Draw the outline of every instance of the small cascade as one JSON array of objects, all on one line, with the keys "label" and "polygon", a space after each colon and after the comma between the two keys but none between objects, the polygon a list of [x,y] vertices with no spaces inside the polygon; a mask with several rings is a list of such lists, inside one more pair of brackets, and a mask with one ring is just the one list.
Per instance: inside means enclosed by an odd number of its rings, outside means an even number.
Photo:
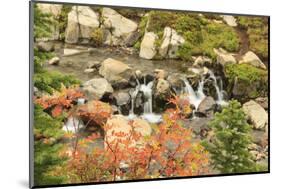
[{"label": "small cascade", "polygon": [[227,103],[224,99],[223,83],[222,82],[221,78],[217,78],[211,70],[207,70],[209,71],[207,72],[209,76],[202,75],[201,79],[198,85],[198,87],[196,91],[194,90],[187,79],[185,78],[181,79],[184,81],[185,85],[183,92],[188,94],[189,95],[188,97],[191,104],[195,106],[195,109],[196,111],[202,101],[206,96],[204,93],[204,85],[207,80],[211,80],[215,88],[217,96],[216,103],[220,105],[227,105]]},{"label": "small cascade", "polygon": [[196,92],[194,90],[187,79],[184,78],[183,80],[185,84],[184,92],[187,93],[188,93],[189,96],[188,97],[191,104],[194,105],[196,110],[197,110],[198,107],[201,102],[205,97],[205,95],[203,91],[204,85],[204,79],[201,79],[200,84],[199,82],[198,88]]},{"label": "small cascade", "polygon": [[[210,77],[213,81],[214,86],[216,90],[217,98],[216,103],[222,105],[227,105],[227,103],[224,99],[224,95],[223,86],[221,78],[219,78],[219,80],[217,78],[211,70],[208,71],[210,72],[208,72],[210,76]],[[219,85],[218,86],[218,81],[219,81]],[[220,84],[220,88],[219,86]]]},{"label": "small cascade", "polygon": [[140,84],[139,80],[137,78],[137,85],[135,89],[131,94],[131,109],[129,114],[128,119],[133,119],[137,116],[134,113],[134,105],[136,97],[139,92],[143,92],[145,99],[144,106],[144,110],[142,115],[140,116],[144,119],[152,123],[157,123],[161,121],[161,115],[157,115],[153,113],[153,104],[152,106],[153,97],[152,93],[153,81],[152,81],[147,84],[146,85],[146,80],[144,76],[144,84]]},{"label": "small cascade", "polygon": [[67,132],[77,133],[83,126],[84,128],[83,122],[77,118],[73,117],[69,117],[64,125],[62,129]]}]

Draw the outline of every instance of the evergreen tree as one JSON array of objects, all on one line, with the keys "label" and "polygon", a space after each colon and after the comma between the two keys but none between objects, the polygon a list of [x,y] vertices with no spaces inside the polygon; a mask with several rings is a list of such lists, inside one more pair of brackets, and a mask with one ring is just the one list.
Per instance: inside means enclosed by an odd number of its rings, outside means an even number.
[{"label": "evergreen tree", "polygon": [[229,102],[229,105],[223,109],[221,113],[216,113],[215,118],[211,121],[209,125],[214,131],[214,136],[211,142],[204,141],[204,145],[211,154],[212,161],[214,168],[218,170],[222,173],[239,173],[256,171],[257,166],[253,159],[253,158],[248,149],[249,144],[251,144],[251,138],[250,136],[251,126],[247,123],[245,115],[241,107],[241,105],[238,101],[234,100]]},{"label": "evergreen tree", "polygon": [[[58,166],[62,165],[65,160],[66,159],[59,156],[59,152],[62,147],[57,141],[62,137],[63,132],[61,128],[62,126],[62,120],[58,118],[53,118],[48,114],[44,112],[42,108],[37,105],[34,105],[34,124],[33,128],[34,134],[34,184],[38,186],[41,185],[59,184],[63,182],[65,178],[62,176],[52,176],[51,171]],[[46,91],[50,93],[55,89],[59,89],[60,85],[60,82],[63,82],[65,78],[60,74],[53,74],[43,69],[43,62],[50,58],[53,54],[39,51],[37,48],[34,48],[34,67],[35,71],[34,78],[34,84],[39,90]],[[48,37],[51,31],[49,27],[51,19],[49,14],[45,14],[40,11],[35,4],[34,17],[34,37],[37,38],[44,37]]]},{"label": "evergreen tree", "polygon": [[35,104],[34,113],[34,136],[35,140],[34,145],[35,145],[34,154],[34,177],[35,185],[42,185],[59,184],[63,182],[65,178],[62,176],[53,176],[50,172],[55,168],[63,164],[66,159],[58,155],[58,151],[59,152],[63,146],[57,142],[62,137],[63,133],[62,128],[61,130],[62,124],[62,120],[58,118],[53,118],[48,114],[44,112],[42,108]]}]

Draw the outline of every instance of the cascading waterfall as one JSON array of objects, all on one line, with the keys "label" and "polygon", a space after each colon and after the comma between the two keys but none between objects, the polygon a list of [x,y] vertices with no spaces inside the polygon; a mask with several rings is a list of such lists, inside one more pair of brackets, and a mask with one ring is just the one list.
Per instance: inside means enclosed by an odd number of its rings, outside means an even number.
[{"label": "cascading waterfall", "polygon": [[212,71],[210,69],[209,72],[208,72],[210,76],[211,79],[213,80],[214,86],[216,90],[217,98],[216,103],[222,105],[227,105],[227,102],[224,100],[223,89],[221,78],[219,80],[220,84],[220,88],[218,85],[218,82],[216,77]]},{"label": "cascading waterfall", "polygon": [[128,117],[129,119],[133,119],[137,116],[134,113],[134,108],[135,98],[136,98],[138,93],[141,92],[143,92],[145,99],[144,106],[144,110],[142,115],[140,116],[144,119],[152,123],[157,123],[161,121],[161,115],[158,115],[153,113],[152,98],[152,93],[153,81],[152,81],[147,84],[146,85],[146,80],[144,76],[144,84],[140,84],[139,80],[137,78],[137,85],[135,89],[131,94],[131,109]]},{"label": "cascading waterfall", "polygon": [[185,94],[186,92],[189,96],[188,97],[191,104],[194,105],[196,111],[202,101],[206,96],[204,93],[204,84],[206,80],[211,79],[215,88],[217,96],[217,98],[216,103],[222,105],[227,105],[227,103],[224,99],[222,82],[220,78],[219,81],[220,86],[219,88],[218,81],[218,80],[214,74],[211,70],[208,71],[209,77],[202,76],[200,81],[198,85],[198,87],[196,91],[193,89],[189,82],[186,78],[183,78],[183,80],[185,84],[184,91]]},{"label": "cascading waterfall", "polygon": [[183,80],[185,84],[184,93],[187,93],[189,96],[188,97],[191,104],[194,105],[196,110],[197,110],[198,107],[201,102],[205,97],[205,95],[203,91],[204,85],[204,79],[202,78],[198,86],[198,88],[196,92],[194,90],[187,79],[184,78]]}]

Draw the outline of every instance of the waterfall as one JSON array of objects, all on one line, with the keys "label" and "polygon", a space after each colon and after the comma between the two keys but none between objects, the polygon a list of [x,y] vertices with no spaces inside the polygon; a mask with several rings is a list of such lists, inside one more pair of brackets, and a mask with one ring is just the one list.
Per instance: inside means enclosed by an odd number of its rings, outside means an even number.
[{"label": "waterfall", "polygon": [[71,116],[71,117],[68,118],[62,129],[66,132],[77,133],[83,126],[84,128],[83,122],[81,121],[77,118]]},{"label": "waterfall", "polygon": [[149,122],[153,123],[157,123],[161,121],[161,115],[154,114],[153,111],[153,97],[152,93],[153,81],[152,81],[147,84],[146,85],[146,80],[144,76],[144,84],[140,84],[139,80],[137,78],[137,85],[135,89],[131,94],[131,109],[129,114],[128,119],[133,119],[137,116],[134,113],[134,105],[137,95],[140,91],[143,92],[145,99],[144,106],[144,110],[142,115],[141,116],[142,118],[147,120]]},{"label": "waterfall", "polygon": [[194,105],[196,110],[197,110],[198,107],[201,102],[205,97],[205,95],[203,91],[204,85],[204,79],[202,78],[198,86],[198,88],[196,92],[194,90],[187,79],[184,78],[183,80],[185,84],[184,92],[187,93],[188,93],[188,97],[191,104]]},{"label": "waterfall", "polygon": [[216,99],[217,104],[223,105],[227,105],[227,103],[224,99],[223,91],[223,87],[222,83],[221,78],[219,79],[220,83],[220,88],[218,85],[217,79],[213,72],[210,69],[208,72],[210,76],[210,77],[213,81],[214,87],[215,87],[217,96],[217,101]]},{"label": "waterfall", "polygon": [[198,85],[198,87],[196,91],[193,89],[189,82],[186,78],[182,78],[185,84],[184,92],[188,94],[188,97],[191,104],[194,105],[196,110],[202,101],[206,96],[204,93],[204,84],[207,80],[211,79],[212,82],[215,88],[217,96],[216,103],[222,105],[227,105],[227,103],[224,99],[224,94],[223,96],[224,91],[223,90],[223,86],[221,78],[217,79],[217,78],[211,70],[208,70],[209,77],[207,77],[203,75]]},{"label": "waterfall", "polygon": [[152,109],[152,91],[153,81],[149,82],[146,86],[146,84],[142,84],[140,87],[140,91],[142,91],[143,92],[146,99],[145,103],[144,104],[144,112],[142,113],[147,114],[151,114],[153,112]]}]

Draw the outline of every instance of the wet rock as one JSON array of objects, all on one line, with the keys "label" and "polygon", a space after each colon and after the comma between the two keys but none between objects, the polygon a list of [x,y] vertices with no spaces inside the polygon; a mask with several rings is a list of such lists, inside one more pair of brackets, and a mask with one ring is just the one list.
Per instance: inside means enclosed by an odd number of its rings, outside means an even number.
[{"label": "wet rock", "polygon": [[146,32],[141,43],[140,51],[139,55],[141,58],[148,59],[153,59],[154,57],[157,53],[157,51],[155,43],[158,37],[155,33],[151,32]]},{"label": "wet rock", "polygon": [[197,115],[202,115],[208,117],[213,115],[216,105],[216,103],[212,97],[208,96],[209,97],[205,97],[203,101],[199,104],[196,114]]},{"label": "wet rock", "polygon": [[49,41],[44,42],[46,41],[40,41],[39,43],[38,41],[37,47],[40,51],[47,52],[55,51],[54,50],[54,43]]},{"label": "wet rock", "polygon": [[174,74],[169,74],[168,78],[167,76],[167,81],[170,83],[171,87],[175,92],[180,93],[182,89],[183,89],[185,85],[183,80],[181,79],[182,77],[182,75],[177,73],[172,73]]},{"label": "wet rock", "polygon": [[159,79],[156,86],[156,95],[165,95],[166,97],[167,93],[171,92],[170,91],[170,85],[168,81],[163,79]]},{"label": "wet rock", "polygon": [[268,126],[268,115],[264,109],[259,104],[252,100],[251,100],[244,104],[243,105],[243,110],[247,116],[249,120],[252,124],[254,129],[266,130]]},{"label": "wet rock", "polygon": [[96,78],[89,80],[84,83],[82,89],[89,98],[90,99],[92,99],[97,100],[102,98],[105,94],[109,93],[113,93],[113,89],[109,82],[106,79],[102,78]]},{"label": "wet rock", "polygon": [[60,58],[58,57],[55,57],[51,58],[48,62],[49,65],[58,65],[60,61]]},{"label": "wet rock", "polygon": [[99,15],[93,11],[90,7],[86,6],[73,6],[71,11],[69,12],[68,17],[67,27],[65,33],[65,42],[68,43],[78,43],[80,38],[90,40],[92,33],[95,29],[99,27]]},{"label": "wet rock", "polygon": [[130,101],[130,96],[128,92],[120,91],[119,92],[115,92],[113,95],[114,99],[116,100],[116,104],[119,106],[125,105],[129,103]]},{"label": "wet rock", "polygon": [[106,41],[110,41],[113,45],[129,45],[134,44],[135,40],[139,39],[138,38],[136,31],[138,26],[135,22],[127,18],[126,18],[114,10],[110,8],[103,8],[102,12],[103,26],[107,30],[111,31],[110,35],[107,37],[111,39]]},{"label": "wet rock", "polygon": [[120,82],[128,82],[133,73],[132,69],[126,64],[120,61],[110,58],[108,58],[101,63],[101,66],[99,70],[99,74],[101,75],[109,81],[113,85]]},{"label": "wet rock", "polygon": [[204,66],[211,67],[208,65],[212,64],[212,60],[209,58],[204,56],[200,56],[196,58],[193,64],[193,66],[198,67],[198,66],[200,67]]},{"label": "wet rock", "polygon": [[265,65],[259,58],[256,54],[251,51],[249,51],[243,56],[241,61],[239,61],[239,64],[243,64],[243,63],[252,65],[252,66],[263,69],[267,69]]},{"label": "wet rock", "polygon": [[217,62],[221,64],[223,66],[225,66],[227,64],[233,64],[237,63],[237,62],[234,56],[231,54],[225,51],[225,50],[221,48],[219,49],[214,49],[214,51],[217,56]]}]

